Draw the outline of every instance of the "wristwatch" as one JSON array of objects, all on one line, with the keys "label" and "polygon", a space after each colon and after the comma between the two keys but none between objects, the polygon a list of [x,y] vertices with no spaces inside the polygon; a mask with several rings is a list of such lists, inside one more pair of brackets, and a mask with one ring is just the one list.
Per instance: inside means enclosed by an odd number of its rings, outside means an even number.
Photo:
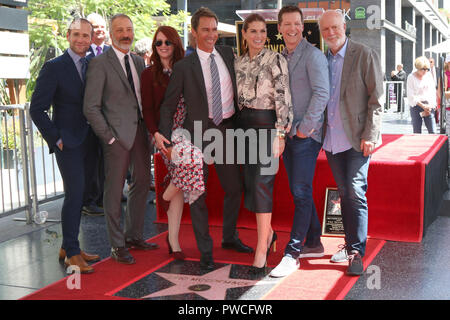
[{"label": "wristwatch", "polygon": [[286,134],[285,130],[279,129],[277,129],[276,132],[276,136],[283,139],[286,137]]}]

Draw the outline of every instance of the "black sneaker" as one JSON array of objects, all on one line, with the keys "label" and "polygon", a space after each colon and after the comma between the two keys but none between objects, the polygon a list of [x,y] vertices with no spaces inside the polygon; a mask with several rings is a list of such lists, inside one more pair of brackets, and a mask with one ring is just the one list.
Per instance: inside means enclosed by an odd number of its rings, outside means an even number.
[{"label": "black sneaker", "polygon": [[364,269],[361,255],[360,254],[357,250],[353,250],[348,254],[349,265],[347,269],[346,274],[352,276],[359,276],[363,274],[364,273]]},{"label": "black sneaker", "polygon": [[320,244],[314,247],[304,246],[303,246],[300,253],[299,258],[316,258],[323,257],[324,255],[324,248],[321,242]]}]

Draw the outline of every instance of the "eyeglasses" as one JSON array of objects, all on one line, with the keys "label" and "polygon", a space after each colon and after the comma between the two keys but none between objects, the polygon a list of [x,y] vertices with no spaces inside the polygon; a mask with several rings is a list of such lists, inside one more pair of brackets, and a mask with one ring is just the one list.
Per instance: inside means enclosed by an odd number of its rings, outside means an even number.
[{"label": "eyeglasses", "polygon": [[422,68],[419,70],[426,71],[430,71],[430,69],[428,68]]},{"label": "eyeglasses", "polygon": [[[156,47],[160,47],[163,43],[163,41],[161,40],[157,40],[159,41],[156,41],[155,45]],[[172,42],[168,40],[165,40],[164,42],[166,46],[171,46],[172,44]]]}]

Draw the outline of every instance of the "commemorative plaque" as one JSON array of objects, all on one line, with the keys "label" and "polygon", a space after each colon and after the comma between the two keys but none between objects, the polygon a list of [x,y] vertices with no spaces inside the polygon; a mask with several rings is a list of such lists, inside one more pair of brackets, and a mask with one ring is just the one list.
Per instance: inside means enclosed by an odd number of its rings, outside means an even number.
[{"label": "commemorative plaque", "polygon": [[322,229],[322,235],[342,236],[344,235],[344,231],[341,211],[341,207],[340,198],[338,193],[337,188],[326,188],[326,194],[324,211]]}]

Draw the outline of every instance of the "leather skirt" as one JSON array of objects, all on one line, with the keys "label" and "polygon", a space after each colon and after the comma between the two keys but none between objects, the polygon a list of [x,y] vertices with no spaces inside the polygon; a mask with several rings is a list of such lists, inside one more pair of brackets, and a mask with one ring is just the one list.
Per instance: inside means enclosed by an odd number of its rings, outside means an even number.
[{"label": "leather skirt", "polygon": [[244,204],[246,209],[255,213],[271,213],[273,205],[273,189],[276,172],[272,173],[271,167],[272,153],[272,142],[273,130],[275,130],[276,114],[275,110],[263,110],[244,108],[239,113],[237,121],[238,127],[244,130],[245,134],[245,160],[243,165],[244,187]]}]

